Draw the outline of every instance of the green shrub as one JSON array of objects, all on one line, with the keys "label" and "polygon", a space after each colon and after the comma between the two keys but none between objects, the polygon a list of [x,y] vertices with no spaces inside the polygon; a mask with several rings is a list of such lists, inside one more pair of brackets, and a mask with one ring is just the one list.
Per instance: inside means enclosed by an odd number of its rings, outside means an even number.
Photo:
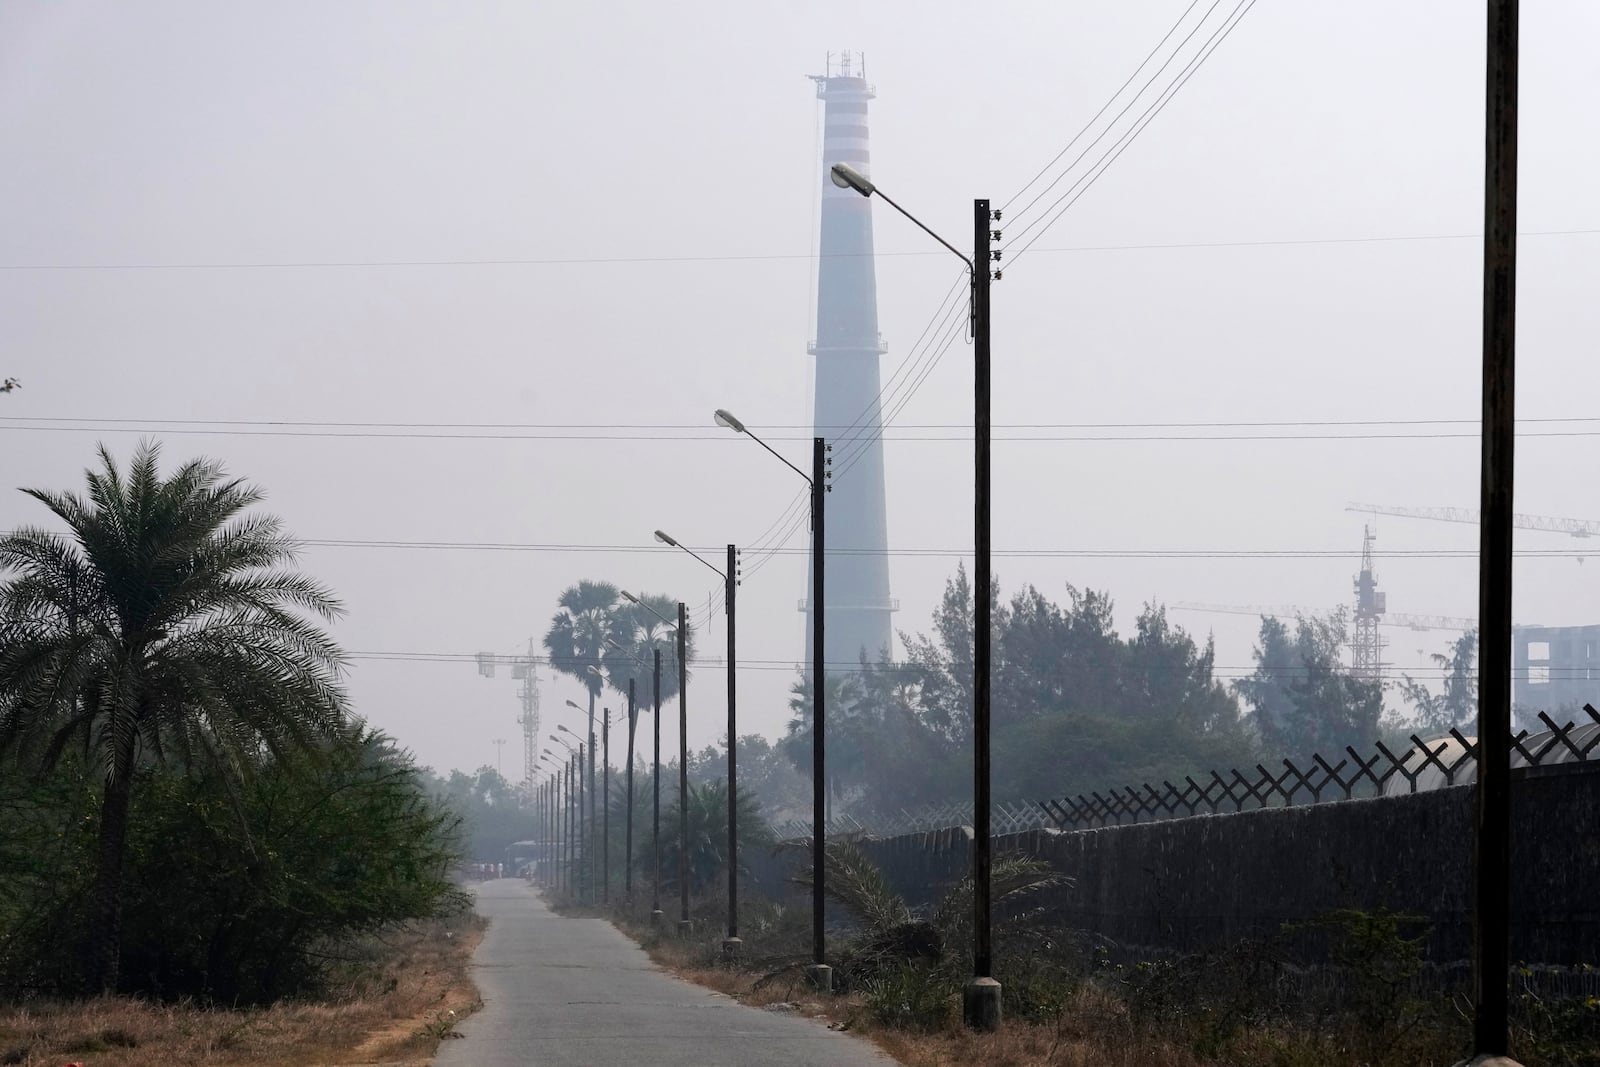
[{"label": "green shrub", "polygon": [[[163,998],[196,997],[225,1002],[260,1002],[316,988],[327,964],[340,958],[344,941],[359,934],[449,911],[462,901],[448,874],[458,855],[457,819],[427,796],[409,759],[378,734],[359,728],[316,752],[282,760],[266,757],[231,782],[214,775],[146,767],[141,773],[129,824],[121,948],[123,988]],[[97,782],[69,768],[31,790],[26,821],[0,832],[0,877],[23,890],[0,909],[0,992],[74,993],[85,959],[81,942],[94,833],[92,813]],[[18,860],[25,845],[56,841],[55,849],[30,865]]]},{"label": "green shrub", "polygon": [[860,987],[864,995],[867,1009],[878,1023],[902,1029],[933,1030],[947,1026],[956,1012],[959,995],[946,975],[934,967],[907,963],[894,966],[887,966],[862,979]]}]

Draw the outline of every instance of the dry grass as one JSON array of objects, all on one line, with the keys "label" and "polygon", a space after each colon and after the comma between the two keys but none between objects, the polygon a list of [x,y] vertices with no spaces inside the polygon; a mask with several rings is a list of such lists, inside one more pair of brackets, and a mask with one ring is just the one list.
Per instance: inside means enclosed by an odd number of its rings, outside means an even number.
[{"label": "dry grass", "polygon": [[[833,1029],[850,1031],[870,1040],[906,1067],[961,1067],[980,1063],[990,1067],[1211,1067],[1247,1065],[1306,1067],[1332,1062],[1372,1062],[1332,1036],[1268,1026],[1237,1032],[1215,1052],[1201,1051],[1190,1037],[1140,1024],[1130,1016],[1126,1002],[1088,983],[1075,990],[1054,1022],[1035,1022],[1009,1017],[998,1034],[974,1034],[961,1023],[959,997],[951,996],[943,1024],[928,1031],[887,1026],[874,1018],[862,994],[813,997],[799,972],[764,982],[759,967],[731,968],[710,963],[712,948],[705,943],[679,941],[639,923],[620,920],[617,926],[640,943],[658,965],[685,979],[755,1007],[784,1002]],[[1442,1059],[1419,1051],[1411,1060],[1388,1059],[1420,1065],[1454,1063],[1454,1054]]]},{"label": "dry grass", "polygon": [[22,1005],[0,1005],[0,1063],[25,1067],[58,1067],[69,1062],[91,1067],[171,1067],[191,1064],[221,1067],[350,1067],[357,1065],[423,1067],[456,1024],[480,1005],[468,971],[469,956],[482,936],[483,922],[474,915],[416,925],[361,945],[341,967],[342,976],[324,999],[242,1011],[188,1004],[161,1004],[123,997],[74,1002],[32,1002]]}]

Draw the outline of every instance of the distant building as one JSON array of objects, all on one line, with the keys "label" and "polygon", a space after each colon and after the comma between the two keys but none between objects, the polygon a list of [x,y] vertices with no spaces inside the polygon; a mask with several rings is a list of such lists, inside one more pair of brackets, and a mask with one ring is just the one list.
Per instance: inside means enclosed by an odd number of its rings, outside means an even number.
[{"label": "distant building", "polygon": [[1587,702],[1600,707],[1600,625],[1565,627],[1518,626],[1513,629],[1513,705],[1528,718],[1535,718],[1542,709],[1555,718],[1558,711],[1580,708]]}]

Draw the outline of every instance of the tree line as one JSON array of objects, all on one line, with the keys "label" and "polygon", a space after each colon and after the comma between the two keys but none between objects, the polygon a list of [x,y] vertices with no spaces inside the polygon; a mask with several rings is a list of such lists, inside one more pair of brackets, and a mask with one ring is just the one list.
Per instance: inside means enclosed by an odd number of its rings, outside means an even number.
[{"label": "tree line", "polygon": [[[998,801],[1028,801],[1067,793],[1129,786],[1281,758],[1335,753],[1416,729],[1437,734],[1475,715],[1474,634],[1465,635],[1435,660],[1446,683],[1441,693],[1408,676],[1397,687],[1412,709],[1411,718],[1384,717],[1383,681],[1355,676],[1343,660],[1348,625],[1342,612],[1291,619],[1262,617],[1250,673],[1231,678],[1217,668],[1214,643],[1173,624],[1157,601],[1143,604],[1130,635],[1118,634],[1110,593],[1068,586],[1061,602],[1028,585],[993,603],[993,781]],[[970,798],[973,589],[963,568],[949,580],[926,633],[901,633],[903,660],[862,658],[857,668],[828,672],[828,801],[857,816],[883,815]],[[632,667],[602,635],[618,630],[640,641],[639,612],[606,582],[584,581],[566,591],[546,642],[554,668],[588,685],[592,700]],[[812,695],[809,671],[797,665],[785,733],[772,744],[755,737],[739,739],[742,786],[760,776],[767,808],[809,818]],[[726,739],[691,758],[691,771],[713,779],[725,764]]]}]

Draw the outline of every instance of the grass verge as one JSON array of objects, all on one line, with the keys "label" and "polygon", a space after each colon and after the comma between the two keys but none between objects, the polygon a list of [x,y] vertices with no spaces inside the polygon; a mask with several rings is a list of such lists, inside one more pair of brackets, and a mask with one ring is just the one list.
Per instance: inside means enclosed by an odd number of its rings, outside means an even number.
[{"label": "grass verge", "polygon": [[743,967],[727,967],[716,961],[717,946],[700,940],[682,940],[629,918],[610,916],[615,925],[643,947],[655,963],[672,973],[752,1007],[771,1008],[779,1004],[837,1030],[853,1032],[870,1041],[906,1067],[958,1067],[978,1063],[993,1067],[1212,1067],[1217,1061],[1200,1058],[1191,1050],[1137,1031],[1121,1003],[1088,987],[1077,992],[1052,1025],[1009,1019],[998,1034],[975,1034],[960,1024],[960,1004],[951,997],[944,1018],[928,1029],[911,1029],[885,1024],[876,1019],[869,995],[859,992],[821,997],[812,993],[799,971],[789,970],[774,976],[756,960]]},{"label": "grass verge", "polygon": [[21,1067],[57,1067],[70,1062],[89,1067],[170,1067],[174,1064],[204,1064],[208,1067],[426,1067],[438,1046],[481,1003],[469,973],[469,960],[486,924],[478,916],[469,914],[416,924],[348,946],[331,964],[328,990],[317,1000],[287,1001],[262,1008],[236,1010],[187,1002],[165,1004],[123,996],[82,1001],[0,1004],[0,1064]]}]

